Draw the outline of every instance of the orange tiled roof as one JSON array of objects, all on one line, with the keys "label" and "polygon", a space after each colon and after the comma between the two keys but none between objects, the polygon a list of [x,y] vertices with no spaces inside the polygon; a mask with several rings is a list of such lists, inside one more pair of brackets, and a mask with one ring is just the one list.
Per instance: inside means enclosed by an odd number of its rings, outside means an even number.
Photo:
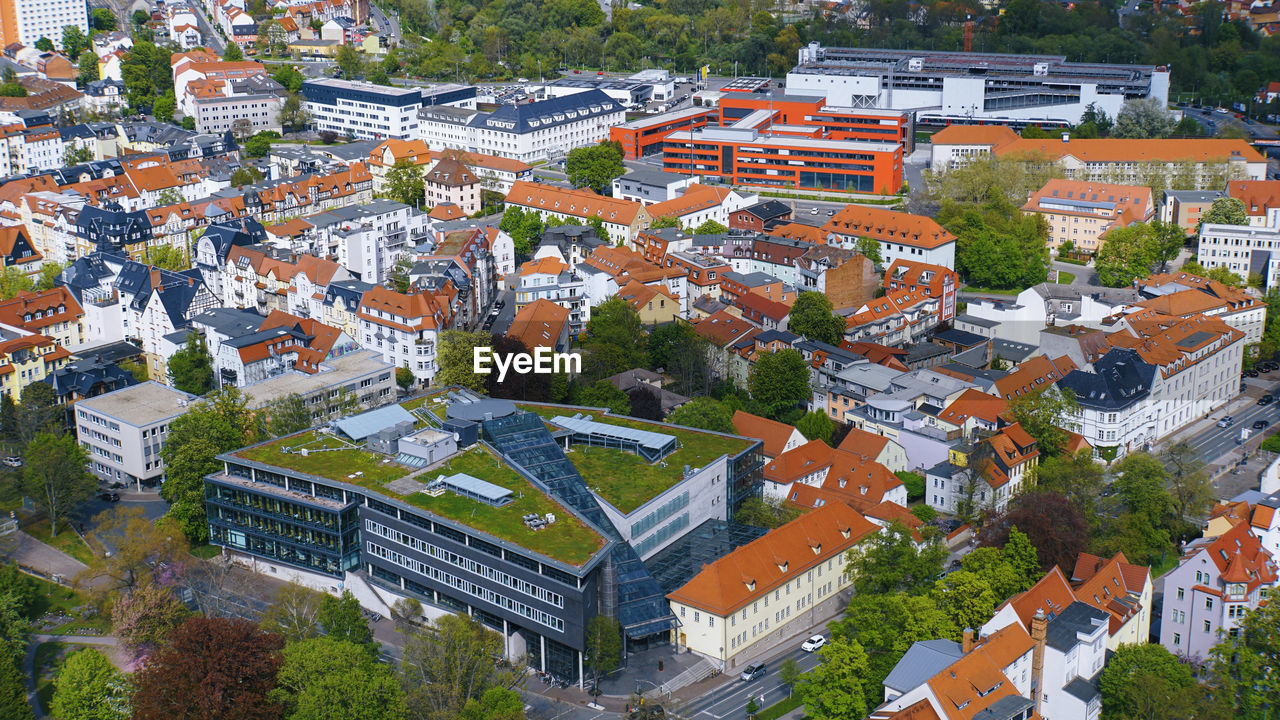
[{"label": "orange tiled roof", "polygon": [[569,317],[569,310],[549,300],[540,298],[522,308],[515,316],[506,336],[518,339],[530,350],[539,347],[554,347],[561,335]]},{"label": "orange tiled roof", "polygon": [[678,218],[720,205],[733,190],[724,186],[715,187],[694,183],[689,186],[683,194],[673,199],[652,204],[647,209],[652,218],[670,217]]},{"label": "orange tiled roof", "polygon": [[1065,355],[1053,360],[1044,355],[1040,355],[1023,362],[1018,369],[995,382],[996,391],[1004,398],[1008,400],[1049,387],[1054,383],[1061,379],[1077,367],[1070,357]]},{"label": "orange tiled roof", "polygon": [[466,217],[466,215],[459,206],[453,203],[441,203],[432,208],[428,216],[434,219],[448,221]]},{"label": "orange tiled roof", "polygon": [[860,454],[871,459],[877,458],[887,445],[889,441],[887,437],[858,428],[852,427],[838,446],[839,450]]},{"label": "orange tiled roof", "polygon": [[721,310],[693,324],[694,330],[717,346],[723,347],[736,340],[749,336],[748,333],[759,332],[747,321],[734,316],[724,310]]},{"label": "orange tiled roof", "polygon": [[970,125],[950,125],[935,133],[930,140],[933,145],[988,145],[1003,146],[1021,139],[1017,133],[1007,126],[1001,125],[984,126]]},{"label": "orange tiled roof", "polygon": [[772,458],[780,455],[795,429],[790,425],[752,414],[737,409],[734,414],[732,421],[736,432],[740,435],[761,440],[765,456]]},{"label": "orange tiled roof", "polygon": [[1084,162],[1223,162],[1233,157],[1249,162],[1263,163],[1265,159],[1245,140],[1204,138],[1190,139],[1122,139],[1118,138],[1074,139],[1064,143],[1058,138],[1045,139],[1020,139],[994,148],[996,156],[1014,155],[1043,156],[1055,160],[1070,156]]},{"label": "orange tiled roof", "polygon": [[[449,299],[425,292],[418,292],[411,294],[403,294],[380,286],[376,286],[363,294],[357,316],[374,323],[388,325],[410,331],[441,329],[446,328],[450,318]],[[368,310],[381,311],[408,322],[378,317]]]},{"label": "orange tiled roof", "polygon": [[607,223],[631,226],[645,210],[639,203],[597,195],[589,190],[574,190],[525,181],[515,181],[505,201],[509,204],[562,215],[586,218],[596,217]]},{"label": "orange tiled roof", "polygon": [[69,290],[65,287],[59,286],[49,290],[34,292],[24,291],[7,301],[0,302],[0,322],[33,331],[63,322],[74,322],[84,315],[83,309]]},{"label": "orange tiled roof", "polygon": [[868,237],[877,240],[928,249],[940,247],[956,240],[955,236],[928,217],[890,210],[848,204],[820,229],[823,233],[858,237]]},{"label": "orange tiled roof", "polygon": [[835,451],[818,438],[781,454],[765,465],[763,473],[766,479],[781,484],[787,484],[813,473],[830,468],[834,459]]},{"label": "orange tiled roof", "polygon": [[1280,207],[1280,180],[1249,181],[1243,180],[1232,180],[1227,183],[1227,196],[1241,200],[1244,204],[1246,213],[1251,216],[1264,216],[1268,209]]},{"label": "orange tiled roof", "polygon": [[969,387],[949,405],[944,409],[939,418],[948,422],[959,425],[970,417],[974,417],[995,425],[1000,414],[1008,408],[1008,402],[1000,397],[988,394]]},{"label": "orange tiled roof", "polygon": [[878,530],[876,526],[852,508],[842,503],[832,503],[807,513],[708,565],[684,585],[667,596],[670,600],[724,617],[830,558],[837,556]]},{"label": "orange tiled roof", "polygon": [[520,275],[524,276],[536,274],[543,274],[558,275],[569,270],[569,266],[553,256],[545,256],[545,257],[527,262],[520,267]]}]

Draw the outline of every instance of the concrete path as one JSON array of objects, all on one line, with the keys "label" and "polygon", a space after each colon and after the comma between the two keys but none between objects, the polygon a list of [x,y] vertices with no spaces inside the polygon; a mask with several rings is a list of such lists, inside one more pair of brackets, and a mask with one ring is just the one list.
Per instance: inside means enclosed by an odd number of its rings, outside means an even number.
[{"label": "concrete path", "polygon": [[34,569],[48,576],[60,575],[68,584],[87,567],[84,563],[20,530],[18,534],[18,543],[10,558],[19,565]]},{"label": "concrete path", "polygon": [[71,645],[105,647],[114,648],[118,647],[118,641],[115,637],[107,636],[102,637],[92,636],[37,634],[32,634],[29,639],[29,644],[23,660],[22,669],[25,675],[28,688],[28,700],[37,719],[47,717],[39,701],[36,690],[36,677],[35,658],[37,649],[40,645],[51,642],[57,642]]}]

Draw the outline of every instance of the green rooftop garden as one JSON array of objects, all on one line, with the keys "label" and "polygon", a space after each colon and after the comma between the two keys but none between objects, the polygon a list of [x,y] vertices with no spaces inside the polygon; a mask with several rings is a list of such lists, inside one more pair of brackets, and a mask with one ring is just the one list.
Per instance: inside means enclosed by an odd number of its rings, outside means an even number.
[{"label": "green rooftop garden", "polygon": [[[737,454],[750,446],[752,440],[675,427],[659,423],[603,415],[598,412],[591,412],[593,420],[614,425],[676,436],[680,448],[652,465],[636,454],[621,450],[577,445],[567,456],[590,487],[621,512],[629,513],[682,480],[684,467],[701,468],[721,456]],[[579,410],[530,404],[518,404],[523,409],[535,412],[548,421],[559,415],[571,416]]]},{"label": "green rooftop garden", "polygon": [[[413,478],[424,484],[441,475],[464,473],[513,490],[515,501],[501,507],[495,507],[448,492],[436,497],[419,492],[403,497],[384,486],[413,472],[380,454],[367,451],[339,438],[314,431],[308,431],[235,452],[239,457],[353,485],[402,501],[560,561],[580,566],[604,544],[602,538],[563,506],[543,493],[479,445],[465,451],[442,466]],[[534,532],[524,525],[522,516],[532,513],[556,515],[556,523]],[[309,451],[305,457],[299,452],[303,447]]]}]

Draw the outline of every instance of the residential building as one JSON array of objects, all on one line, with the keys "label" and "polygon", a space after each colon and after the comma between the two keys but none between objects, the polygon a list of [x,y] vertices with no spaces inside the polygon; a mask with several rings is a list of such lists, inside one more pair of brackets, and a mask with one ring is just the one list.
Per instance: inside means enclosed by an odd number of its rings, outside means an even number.
[{"label": "residential building", "polygon": [[[849,342],[868,341],[894,347],[921,342],[941,324],[947,296],[954,298],[954,291],[950,289],[945,297],[926,296],[922,290],[897,290],[863,305],[847,318],[844,339]],[[948,271],[954,278],[954,272]]]},{"label": "residential building", "polygon": [[524,104],[503,105],[491,113],[447,107],[424,108],[420,115],[418,137],[426,142],[433,151],[451,148],[531,162],[564,157],[571,149],[595,144],[609,137],[609,128],[624,121],[624,108],[599,90],[590,91]]},{"label": "residential building", "polygon": [[1102,330],[1105,320],[1121,312],[1126,305],[1142,298],[1134,288],[1082,288],[1052,283],[1042,283],[1026,289],[1010,300],[975,300],[967,304],[966,314],[977,318],[998,323],[998,329],[992,332],[1001,338],[1026,344],[1038,345],[1046,328],[1068,326]]},{"label": "residential building", "polygon": [[1066,179],[1149,187],[1157,179],[1166,184],[1178,183],[1189,189],[1208,190],[1220,188],[1229,180],[1263,180],[1266,175],[1266,159],[1244,140],[1228,139],[1130,139],[1124,138],[1072,139],[1065,135],[1060,139],[1023,139],[1006,126],[961,127],[951,126],[941,130],[931,137],[934,169],[944,169],[961,164],[974,157],[993,156],[1003,162],[1043,164],[1050,161],[1060,168]]},{"label": "residential building", "polygon": [[72,354],[49,338],[41,335],[26,335],[0,341],[0,394],[15,402],[20,401],[24,389],[34,383],[43,381],[68,362]]},{"label": "residential building", "polygon": [[646,285],[634,279],[618,290],[617,297],[623,299],[635,309],[642,323],[652,326],[674,322],[681,315],[681,298],[675,295],[663,285]]},{"label": "residential building", "polygon": [[824,245],[811,245],[794,261],[797,274],[797,288],[799,292],[812,291],[824,294],[836,309],[859,307],[873,300],[881,281],[875,271],[875,264],[865,256],[850,250]]},{"label": "residential building", "polygon": [[646,208],[638,203],[600,196],[588,190],[567,189],[539,183],[519,181],[514,183],[506,198],[507,205],[538,213],[544,219],[589,221],[594,218],[600,220],[608,237],[603,239],[612,243],[633,241],[637,234],[649,224],[651,217]]},{"label": "residential building", "polygon": [[1245,334],[1244,343],[1248,345],[1261,342],[1265,318],[1265,304],[1244,289],[1226,286],[1216,281],[1182,272],[1155,274],[1138,284],[1142,298],[1123,312],[1127,313],[1135,308],[1144,308],[1166,316],[1189,319],[1198,314],[1220,318],[1231,327]]},{"label": "residential building", "polygon": [[1150,642],[1150,625],[1152,617],[1153,587],[1150,568],[1129,563],[1122,552],[1109,559],[1082,552],[1077,559],[1070,579],[1076,599],[1106,612],[1110,615],[1107,646],[1108,651],[1117,651],[1121,645],[1140,645]]},{"label": "residential building", "polygon": [[1224,268],[1244,278],[1256,273],[1262,276],[1265,290],[1269,291],[1280,286],[1280,253],[1275,250],[1280,247],[1280,226],[1266,226],[1203,224],[1200,228],[1196,261],[1208,270]]},{"label": "residential building", "polygon": [[1169,74],[1168,67],[1070,62],[1062,56],[861,48],[831,48],[815,42],[799,49],[797,66],[787,74],[786,86],[790,92],[823,95],[827,104],[845,107],[889,109],[915,113],[917,123],[937,125],[972,124],[1075,126],[1088,106],[1095,105],[1114,118],[1128,99],[1154,98],[1163,105],[1168,102]]},{"label": "residential building", "polygon": [[446,203],[450,203],[458,207],[462,213],[469,216],[479,212],[482,204],[481,191],[481,181],[475,173],[459,160],[451,158],[442,158],[427,170],[424,176],[424,185],[427,206],[436,206]]},{"label": "residential building", "polygon": [[55,287],[49,290],[33,292],[24,290],[9,300],[0,302],[0,328],[11,329],[21,333],[32,333],[51,338],[61,347],[72,349],[84,344],[84,334],[82,319],[85,314],[83,309],[72,293],[65,287]]},{"label": "residential building", "polygon": [[736,409],[732,420],[735,430],[739,435],[756,439],[762,441],[762,452],[766,460],[771,460],[786,452],[799,447],[807,442],[802,434],[793,426],[741,411]]},{"label": "residential building", "polygon": [[731,214],[729,221],[730,230],[735,230],[759,233],[767,232],[781,224],[790,223],[793,212],[793,207],[779,201],[765,199]]},{"label": "residential building", "polygon": [[417,291],[405,294],[375,286],[363,295],[359,308],[359,342],[362,348],[378,351],[384,360],[396,368],[407,367],[413,372],[416,381],[424,385],[429,383],[439,368],[436,358],[438,332],[450,328],[452,317],[450,312],[451,298],[457,291],[451,287],[445,288],[443,292]]},{"label": "residential building", "polygon": [[1244,205],[1249,225],[1275,227],[1280,226],[1280,179],[1257,181],[1234,180],[1227,183],[1227,196],[1240,200]]},{"label": "residential building", "polygon": [[1188,236],[1198,233],[1201,215],[1210,209],[1214,200],[1223,197],[1224,193],[1219,190],[1165,190],[1162,194],[1162,199],[1159,211],[1159,217],[1163,222],[1177,224]]},{"label": "residential building", "polygon": [[419,137],[419,123],[418,112],[422,105],[421,91],[416,88],[397,88],[330,78],[304,81],[301,92],[305,99],[304,108],[311,119],[311,125],[318,132],[328,131],[358,139],[378,139],[395,138],[406,140]]},{"label": "residential building", "polygon": [[960,444],[951,448],[947,462],[936,465],[926,472],[925,500],[934,509],[951,514],[968,514],[986,511],[1003,512],[1011,500],[1021,494],[1024,482],[1038,464],[1039,452],[1035,441],[1018,423],[1002,428],[989,436],[978,439],[972,444]]},{"label": "residential building", "polygon": [[0,5],[0,47],[18,43],[31,47],[42,38],[50,39],[56,48],[62,49],[63,31],[66,26],[77,27],[86,38],[89,34],[88,11],[86,3],[73,0],[1,0]]},{"label": "residential building", "polygon": [[705,223],[712,222],[728,228],[730,214],[735,212],[756,202],[756,196],[741,194],[729,187],[701,185],[695,183],[688,186],[680,196],[668,200],[646,205],[646,210],[653,219],[664,218],[675,218],[680,226],[692,232]]},{"label": "residential building", "polygon": [[220,385],[241,387],[292,371],[310,374],[320,372],[323,363],[359,349],[355,341],[342,331],[310,318],[300,318],[279,310],[273,310],[252,332],[224,339],[211,349],[214,369]]},{"label": "residential building", "polygon": [[570,310],[549,300],[540,298],[533,301],[516,312],[511,325],[506,335],[518,340],[530,351],[539,347],[544,347],[556,352],[567,352],[572,324]]},{"label": "residential building", "polygon": [[1112,230],[1152,219],[1154,212],[1150,188],[1060,179],[1050,179],[1041,189],[1032,194],[1022,209],[1025,214],[1038,214],[1046,220],[1049,228],[1048,246],[1056,250],[1068,241],[1075,252],[1092,254],[1100,250],[1106,234]]},{"label": "residential building", "polygon": [[[653,170],[632,170],[623,176],[614,179],[612,186],[612,196],[618,198],[649,205],[675,199],[694,183],[694,178]],[[618,129],[614,127],[611,131],[611,136]]]},{"label": "residential building", "polygon": [[222,134],[230,131],[242,137],[265,131],[279,132],[281,128],[279,115],[286,99],[285,93],[251,93],[196,98],[192,101],[196,130],[201,133]]},{"label": "residential building", "polygon": [[850,205],[838,212],[821,228],[829,244],[857,251],[860,241],[865,238],[877,241],[883,262],[889,265],[898,260],[924,263],[954,270],[956,237],[940,226],[931,218],[891,210],[855,205]]},{"label": "residential building", "polygon": [[103,481],[125,483],[139,489],[160,485],[164,476],[164,464],[161,453],[170,423],[187,412],[190,404],[197,401],[198,397],[153,381],[149,381],[81,400],[75,404],[74,411],[77,438],[90,457],[89,470]]},{"label": "residential building", "polygon": [[1176,655],[1195,661],[1206,661],[1212,648],[1224,637],[1237,637],[1242,619],[1262,603],[1277,582],[1276,562],[1247,523],[1239,523],[1218,537],[1194,540],[1185,547],[1178,566],[1165,575],[1163,603],[1161,614],[1160,644]]},{"label": "residential building", "polygon": [[704,567],[699,573],[681,587],[667,595],[672,611],[682,623],[674,640],[680,646],[710,660],[728,673],[775,647],[776,643],[843,611],[849,597],[852,580],[845,568],[848,551],[880,529],[858,512],[843,503],[830,503],[807,513]]}]

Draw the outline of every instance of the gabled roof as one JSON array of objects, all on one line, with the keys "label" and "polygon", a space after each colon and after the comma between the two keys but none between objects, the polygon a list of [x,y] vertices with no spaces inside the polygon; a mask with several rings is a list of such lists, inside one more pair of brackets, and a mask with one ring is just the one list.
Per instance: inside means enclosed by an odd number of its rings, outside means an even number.
[{"label": "gabled roof", "polygon": [[644,210],[642,204],[631,201],[600,196],[588,190],[576,190],[520,180],[514,182],[505,200],[509,204],[562,215],[585,218],[598,218],[606,223],[631,226]]},{"label": "gabled roof", "polygon": [[790,425],[745,412],[741,410],[736,410],[732,420],[736,433],[743,436],[762,440],[765,457],[774,458],[781,454],[785,445],[796,430]]},{"label": "gabled roof", "polygon": [[1055,359],[1041,355],[1023,362],[1018,369],[995,381],[996,389],[1000,396],[1011,401],[1016,398],[1048,388],[1071,372],[1078,368],[1070,357],[1065,355]]},{"label": "gabled roof", "polygon": [[734,341],[759,331],[749,322],[722,310],[699,321],[693,325],[695,332],[706,338],[718,347],[723,347]]},{"label": "gabled roof", "polygon": [[1008,407],[1008,402],[1002,398],[970,388],[961,393],[958,397],[939,414],[939,419],[958,425],[963,424],[968,418],[973,417],[995,425],[1000,414],[1006,411]]},{"label": "gabled roof", "polygon": [[813,473],[830,468],[834,458],[834,450],[820,439],[815,439],[781,454],[765,465],[763,473],[766,479],[779,484],[788,484]]},{"label": "gabled roof", "polygon": [[833,503],[809,512],[706,566],[682,587],[667,595],[671,601],[690,606],[724,617],[823,562],[844,552],[879,529],[859,513],[843,503]]},{"label": "gabled roof", "polygon": [[547,347],[554,348],[562,334],[569,317],[569,310],[549,300],[539,298],[521,309],[515,316],[506,336],[518,339],[530,350],[539,347]]},{"label": "gabled roof", "polygon": [[878,457],[891,440],[887,437],[855,427],[851,427],[848,433],[838,446],[839,450],[858,454],[874,459]]},{"label": "gabled roof", "polygon": [[822,227],[823,233],[856,237],[867,237],[880,241],[931,249],[955,242],[956,237],[936,223],[932,218],[902,212],[849,204]]}]

